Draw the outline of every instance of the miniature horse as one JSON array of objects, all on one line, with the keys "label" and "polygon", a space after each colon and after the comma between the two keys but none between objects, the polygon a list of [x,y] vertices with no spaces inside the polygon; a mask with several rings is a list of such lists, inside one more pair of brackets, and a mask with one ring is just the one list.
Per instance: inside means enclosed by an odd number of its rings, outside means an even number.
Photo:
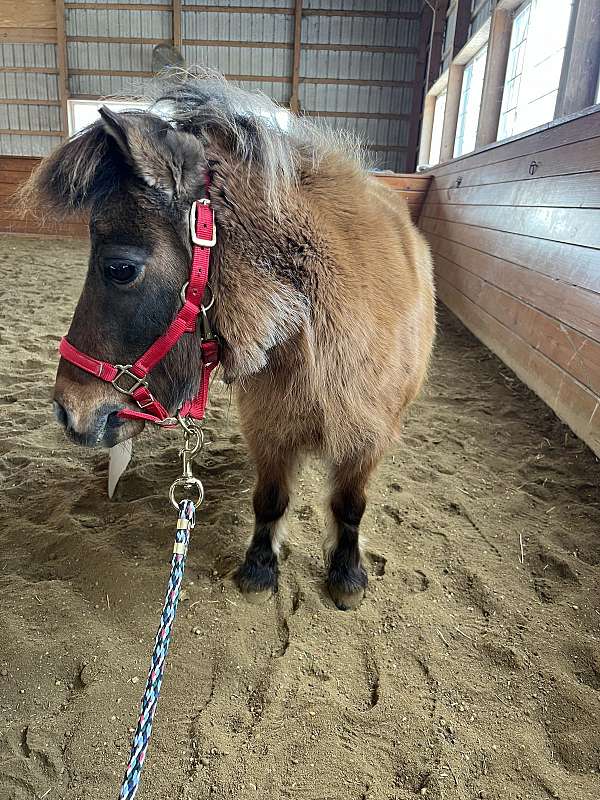
[{"label": "miniature horse", "polygon": [[[331,466],[331,530],[325,545],[328,591],[339,609],[357,608],[368,582],[358,539],[368,478],[389,445],[399,436],[403,409],[416,397],[426,373],[435,328],[431,257],[426,244],[411,221],[405,200],[373,179],[361,164],[356,145],[282,110],[264,98],[235,88],[222,81],[188,78],[155,96],[151,112],[114,113],[104,108],[99,119],[44,160],[25,188],[27,203],[57,214],[89,212],[91,243],[89,269],[67,338],[75,347],[100,359],[131,364],[168,326],[178,310],[190,260],[188,213],[193,201],[203,196],[207,179],[219,237],[211,261],[210,286],[214,301],[208,316],[221,342],[222,380],[235,386],[242,428],[257,469],[254,534],[235,580],[243,593],[271,592],[277,588],[278,559],[293,476],[298,460],[308,451],[320,455]],[[72,441],[87,446],[110,446],[140,433],[144,423],[116,416],[128,401],[112,387],[61,359],[56,380],[54,409]],[[172,414],[199,388],[199,331],[186,335],[150,375],[149,388]]]}]

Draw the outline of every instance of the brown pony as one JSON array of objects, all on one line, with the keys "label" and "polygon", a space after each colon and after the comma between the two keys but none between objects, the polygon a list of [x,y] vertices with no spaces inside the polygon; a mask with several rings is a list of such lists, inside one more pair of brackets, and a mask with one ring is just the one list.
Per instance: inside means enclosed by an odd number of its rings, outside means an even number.
[{"label": "brown pony", "polygon": [[[69,140],[43,162],[27,186],[28,202],[60,213],[90,211],[91,253],[86,281],[67,337],[81,351],[111,362],[132,363],[168,326],[179,308],[181,287],[187,279],[190,257],[188,214],[191,203],[203,195],[207,173],[219,236],[212,256],[210,286],[215,300],[209,316],[222,345],[222,378],[235,386],[243,430],[256,466],[255,531],[235,580],[243,593],[271,592],[277,588],[278,562],[293,474],[302,455],[311,451],[323,457],[331,468],[331,531],[325,546],[328,591],[340,610],[358,606],[368,579],[361,558],[359,532],[368,478],[387,448],[399,435],[403,410],[416,397],[425,375],[434,335],[434,299],[431,258],[426,244],[412,223],[404,200],[369,177],[353,144],[283,111],[266,99],[232,87],[222,81],[187,78],[155,97],[151,112],[113,113],[103,108],[100,120]],[[88,446],[110,446],[140,433],[144,423],[116,416],[126,400],[112,387],[62,360],[59,366],[54,397],[57,416],[73,441]],[[150,375],[150,390],[172,413],[197,391],[200,362],[199,333],[185,336]]]}]

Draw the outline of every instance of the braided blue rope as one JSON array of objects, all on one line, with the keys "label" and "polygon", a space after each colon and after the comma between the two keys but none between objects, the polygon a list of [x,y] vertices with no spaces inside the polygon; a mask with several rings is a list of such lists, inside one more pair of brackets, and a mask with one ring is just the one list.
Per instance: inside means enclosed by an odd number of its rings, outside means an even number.
[{"label": "braided blue rope", "polygon": [[139,720],[132,744],[129,761],[125,773],[119,796],[120,800],[133,800],[137,792],[155,715],[163,677],[165,663],[168,652],[173,625],[177,608],[184,571],[190,532],[195,520],[195,507],[193,502],[185,500],[179,504],[180,515],[171,564],[171,572],[159,628],[157,633],[148,677],[141,705]]}]

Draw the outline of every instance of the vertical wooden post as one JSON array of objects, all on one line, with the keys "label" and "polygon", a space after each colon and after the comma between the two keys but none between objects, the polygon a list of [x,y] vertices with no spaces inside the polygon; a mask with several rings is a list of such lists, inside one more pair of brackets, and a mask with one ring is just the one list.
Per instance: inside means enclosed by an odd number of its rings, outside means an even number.
[{"label": "vertical wooden post", "polygon": [[182,0],[172,0],[172,31],[173,45],[177,50],[181,52],[182,44]]},{"label": "vertical wooden post", "polygon": [[295,0],[294,17],[294,38],[293,55],[292,82],[290,102],[290,110],[294,113],[298,114],[300,110],[299,91],[299,86],[301,50],[302,16],[303,4],[303,0]]},{"label": "vertical wooden post", "polygon": [[64,0],[56,0],[57,55],[58,77],[58,88],[60,104],[60,114],[62,134],[63,139],[67,139],[69,135],[68,110],[69,85],[68,78],[68,60],[65,29],[65,15]]},{"label": "vertical wooden post", "polygon": [[421,112],[424,111],[425,89],[424,85],[427,62],[427,49],[432,23],[432,13],[430,8],[425,4],[419,19],[420,28],[419,43],[415,72],[415,79],[413,87],[413,94],[410,117],[407,157],[405,167],[406,172],[416,170],[419,145],[419,131],[424,119]]},{"label": "vertical wooden post", "polygon": [[496,140],[501,110],[504,85],[509,54],[512,25],[512,17],[509,11],[502,9],[495,9],[492,15],[484,79],[476,140],[476,147],[481,147]]},{"label": "vertical wooden post", "polygon": [[424,102],[421,129],[421,137],[417,165],[424,165],[429,163],[434,119],[436,100],[437,98],[433,95],[426,95]]},{"label": "vertical wooden post", "polygon": [[466,43],[468,38],[471,16],[471,0],[458,0],[456,12],[456,17],[454,39],[452,49],[452,58],[456,57],[459,52]]},{"label": "vertical wooden post", "polygon": [[442,51],[444,29],[448,4],[448,0],[438,0],[434,14],[429,52],[426,81],[426,92],[430,87],[436,81],[439,75]]},{"label": "vertical wooden post", "polygon": [[554,117],[561,117],[578,111],[595,103],[600,65],[600,3],[596,0],[575,0],[573,5]]},{"label": "vertical wooden post", "polygon": [[445,111],[441,142],[440,155],[440,161],[442,162],[453,158],[454,147],[457,125],[464,68],[464,65],[455,64],[451,64],[449,69]]}]

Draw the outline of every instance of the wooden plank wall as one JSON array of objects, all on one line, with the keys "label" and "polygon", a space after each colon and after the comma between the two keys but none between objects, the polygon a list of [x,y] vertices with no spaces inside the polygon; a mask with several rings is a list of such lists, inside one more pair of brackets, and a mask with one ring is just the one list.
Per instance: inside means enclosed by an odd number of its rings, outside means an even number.
[{"label": "wooden plank wall", "polygon": [[[31,216],[25,219],[15,208],[15,194],[20,184],[25,180],[36,165],[40,162],[40,158],[0,156],[0,233],[13,233],[78,237],[87,237],[87,226],[83,223],[66,222],[59,224],[45,224]],[[432,176],[389,174],[376,177],[394,190],[403,194],[407,201],[414,220],[418,219]]]},{"label": "wooden plank wall", "polygon": [[0,233],[11,233],[75,237],[82,238],[87,237],[87,226],[84,222],[78,223],[71,221],[58,224],[45,222],[31,214],[25,217],[16,209],[15,194],[21,183],[25,181],[35,166],[42,160],[34,157],[22,157],[0,156]]},{"label": "wooden plank wall", "polygon": [[594,110],[436,167],[427,174],[434,176],[419,222],[431,245],[436,265],[438,297],[600,456],[600,109]]}]

